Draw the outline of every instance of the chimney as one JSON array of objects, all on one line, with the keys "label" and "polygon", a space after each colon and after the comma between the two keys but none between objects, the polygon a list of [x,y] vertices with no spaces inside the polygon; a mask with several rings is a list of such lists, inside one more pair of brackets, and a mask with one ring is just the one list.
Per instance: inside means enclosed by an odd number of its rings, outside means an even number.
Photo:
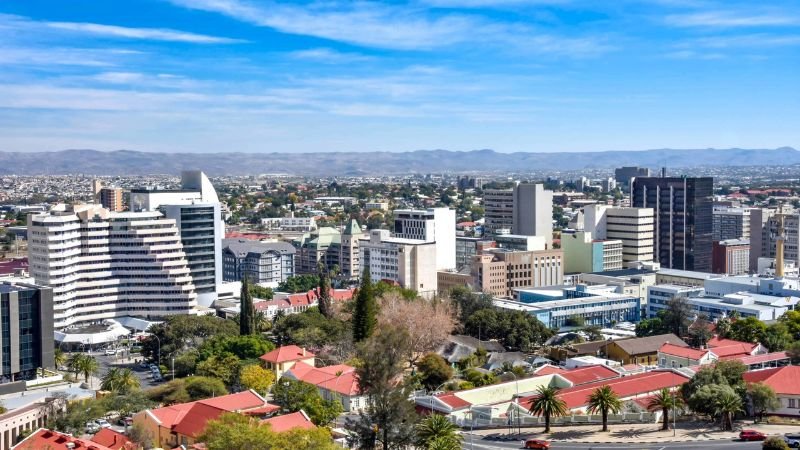
[{"label": "chimney", "polygon": [[305,357],[306,355],[306,350],[304,346],[302,349],[302,356]]}]

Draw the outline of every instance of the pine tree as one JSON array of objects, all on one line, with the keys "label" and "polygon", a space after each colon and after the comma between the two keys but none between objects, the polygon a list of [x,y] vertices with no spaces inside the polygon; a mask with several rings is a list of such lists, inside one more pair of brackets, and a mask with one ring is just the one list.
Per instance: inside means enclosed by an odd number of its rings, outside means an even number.
[{"label": "pine tree", "polygon": [[326,272],[323,264],[320,261],[317,266],[317,272],[319,280],[319,286],[318,290],[319,298],[319,312],[329,319],[333,314],[332,305],[332,301],[330,293],[330,278],[329,273]]},{"label": "pine tree", "polygon": [[369,270],[365,269],[362,276],[361,283],[356,296],[353,317],[353,337],[355,342],[360,342],[371,336],[377,324],[377,303],[375,297],[374,287],[371,281]]},{"label": "pine tree", "polygon": [[242,280],[240,299],[240,312],[239,316],[240,334],[242,336],[254,334],[255,328],[255,313],[249,279],[246,275]]}]

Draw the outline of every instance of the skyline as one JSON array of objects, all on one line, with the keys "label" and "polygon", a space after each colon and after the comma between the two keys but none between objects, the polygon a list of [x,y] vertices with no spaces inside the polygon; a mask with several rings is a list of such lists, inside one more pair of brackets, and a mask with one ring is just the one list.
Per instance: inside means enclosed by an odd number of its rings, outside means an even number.
[{"label": "skyline", "polygon": [[800,90],[791,76],[800,68],[800,15],[788,0],[760,3],[682,0],[621,1],[597,6],[582,0],[417,0],[409,2],[248,2],[237,0],[142,0],[113,5],[89,1],[28,0],[3,2],[0,12],[0,151],[53,151],[70,148],[183,152],[240,152],[409,151],[434,148],[461,151],[489,148],[503,153],[701,148],[800,148]]}]

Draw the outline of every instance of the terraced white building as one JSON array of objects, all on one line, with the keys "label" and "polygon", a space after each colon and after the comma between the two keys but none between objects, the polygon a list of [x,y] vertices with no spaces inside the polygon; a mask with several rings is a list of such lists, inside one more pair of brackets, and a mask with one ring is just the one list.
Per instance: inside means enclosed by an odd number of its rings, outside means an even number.
[{"label": "terraced white building", "polygon": [[155,318],[171,315],[192,313],[197,304],[197,296],[175,219],[167,219],[159,212],[113,212],[96,205],[62,206],[47,213],[28,215],[30,271],[37,283],[52,287],[54,304],[54,329],[61,329],[101,322],[106,319],[128,316]]}]

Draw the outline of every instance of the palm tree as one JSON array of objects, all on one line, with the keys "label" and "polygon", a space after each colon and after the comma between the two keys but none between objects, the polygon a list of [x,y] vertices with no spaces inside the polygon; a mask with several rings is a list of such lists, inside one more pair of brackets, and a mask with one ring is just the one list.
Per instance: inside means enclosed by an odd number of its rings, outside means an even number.
[{"label": "palm tree", "polygon": [[95,358],[91,356],[85,355],[81,355],[81,356],[78,362],[78,371],[84,375],[85,382],[89,383],[90,376],[96,374],[99,370],[99,364]]},{"label": "palm tree", "polygon": [[434,448],[437,450],[457,450],[461,449],[462,441],[462,437],[458,432],[458,427],[447,419],[446,417],[438,414],[434,414],[429,416],[417,425],[417,445],[422,448],[429,449]]},{"label": "palm tree", "polygon": [[596,389],[587,397],[588,406],[587,411],[591,414],[601,413],[602,417],[602,432],[608,431],[608,416],[609,412],[616,414],[620,413],[623,407],[623,403],[611,387],[606,385]]},{"label": "palm tree", "polygon": [[530,411],[533,415],[545,417],[545,433],[550,433],[550,421],[551,417],[558,417],[567,415],[567,407],[565,402],[557,396],[557,388],[542,385],[537,390],[537,394],[534,398],[531,404]]},{"label": "palm tree", "polygon": [[74,373],[76,380],[80,372],[80,362],[84,357],[84,355],[80,353],[74,353],[69,356],[66,364],[69,371]]},{"label": "palm tree", "polygon": [[125,368],[110,368],[102,379],[101,389],[114,392],[121,394],[126,394],[132,390],[140,388],[140,382],[131,369]]},{"label": "palm tree", "polygon": [[59,368],[64,366],[67,360],[67,356],[66,355],[60,348],[56,348],[54,351],[54,361],[55,369],[58,370]]},{"label": "palm tree", "polygon": [[662,388],[661,391],[654,395],[650,400],[647,406],[647,409],[652,412],[660,410],[662,411],[662,415],[663,423],[662,430],[669,430],[669,411],[677,409],[682,404],[680,397],[672,393],[666,388]]},{"label": "palm tree", "polygon": [[732,420],[734,415],[738,412],[743,411],[743,406],[741,398],[734,391],[723,391],[714,403],[714,413],[722,417],[722,426],[724,431],[732,431],[733,427]]}]

